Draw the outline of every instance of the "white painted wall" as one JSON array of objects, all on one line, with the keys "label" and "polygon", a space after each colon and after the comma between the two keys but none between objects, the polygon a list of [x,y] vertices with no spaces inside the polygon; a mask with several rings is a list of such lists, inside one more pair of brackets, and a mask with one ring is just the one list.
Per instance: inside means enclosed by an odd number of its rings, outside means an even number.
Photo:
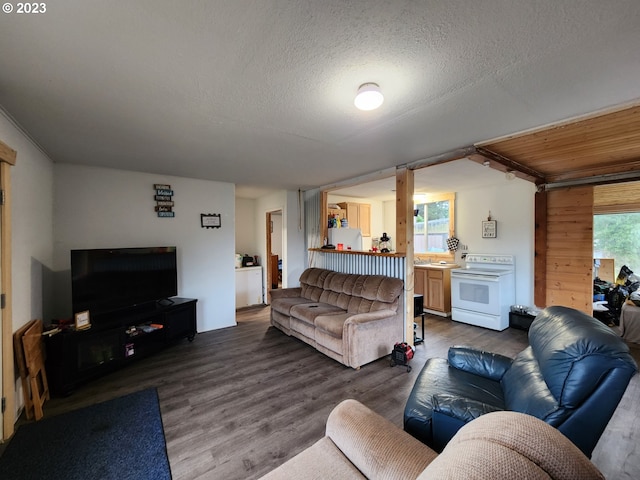
[{"label": "white painted wall", "polygon": [[53,206],[51,200],[53,196],[53,162],[37,147],[4,115],[0,113],[0,140],[18,152],[16,165],[11,168],[12,198],[12,243],[13,331],[36,317],[47,321],[51,313],[50,305],[51,293],[51,272],[53,265]]},{"label": "white painted wall", "polygon": [[235,253],[254,255],[258,252],[258,245],[256,233],[256,203],[254,199],[249,199],[235,197]]},{"label": "white painted wall", "polygon": [[[10,120],[0,110],[0,140],[17,151],[16,165],[11,168],[12,212],[12,314],[12,333],[30,320],[38,318],[46,322],[51,318],[52,292],[53,242],[53,162]],[[18,376],[15,380],[15,414],[17,418],[24,405],[21,383]],[[2,425],[0,425],[0,438],[2,438]]]},{"label": "white painted wall", "polygon": [[[61,301],[57,306],[61,315],[71,316],[70,306],[69,253],[70,249],[133,247],[175,245],[178,250],[178,296],[198,299],[197,310],[199,332],[235,325],[234,282],[235,227],[234,194],[235,188],[233,184],[117,170],[64,164],[55,164],[54,215],[54,266],[60,280],[57,284],[63,287],[58,296]],[[170,184],[174,192],[176,218],[158,218],[154,210],[154,187],[155,183]],[[220,213],[222,227],[218,229],[200,228],[200,213]]]},{"label": "white painted wall", "polygon": [[[307,265],[307,253],[304,246],[304,221],[303,202],[296,191],[280,191],[256,199],[256,229],[260,243],[259,247],[261,259],[268,258],[266,250],[266,213],[282,210],[282,256],[283,260],[282,271],[282,284],[283,288],[298,286],[300,276]],[[264,280],[262,284],[266,285],[266,271],[263,267]]]},{"label": "white painted wall", "polygon": [[396,236],[396,203],[395,199],[390,201],[386,201],[382,203],[383,213],[383,226],[382,230],[388,234],[393,240]]},{"label": "white painted wall", "polygon": [[[516,304],[533,306],[534,272],[534,200],[536,186],[531,183],[517,178],[492,188],[486,188],[474,190],[468,190],[456,193],[456,234],[462,244],[467,245],[470,253],[482,254],[487,253],[516,255]],[[497,237],[493,239],[481,238],[481,222],[487,219],[490,210],[492,218],[497,221]],[[455,259],[460,260],[461,252],[457,251]]]}]

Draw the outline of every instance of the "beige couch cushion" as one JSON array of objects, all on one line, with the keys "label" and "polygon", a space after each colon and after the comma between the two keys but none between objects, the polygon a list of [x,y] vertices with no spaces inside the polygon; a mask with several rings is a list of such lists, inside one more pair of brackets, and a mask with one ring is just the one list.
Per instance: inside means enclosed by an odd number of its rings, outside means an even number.
[{"label": "beige couch cushion", "polygon": [[310,300],[305,298],[299,297],[284,297],[282,298],[278,298],[273,300],[271,304],[271,309],[275,311],[284,315],[291,316],[291,308],[298,305],[315,303]]},{"label": "beige couch cushion", "polygon": [[400,279],[377,275],[346,274],[318,268],[308,268],[302,274],[300,278],[301,297],[314,302],[320,302],[339,307],[351,313],[366,313],[372,311],[386,309],[397,310],[398,298],[403,292],[403,283]]},{"label": "beige couch cushion", "polygon": [[515,412],[503,411],[486,414],[474,420],[460,429],[443,451],[418,478],[418,480],[437,479],[447,479],[456,480],[462,478],[471,480],[524,478],[531,479],[604,479],[601,473],[577,447],[553,427],[532,416]]},{"label": "beige couch cushion", "polygon": [[262,478],[263,480],[284,479],[307,480],[325,480],[366,479],[342,453],[328,437],[324,437],[313,445]]},{"label": "beige couch cushion", "polygon": [[309,324],[314,325],[316,317],[323,315],[327,315],[344,313],[344,310],[339,307],[324,303],[314,303],[309,303],[293,306],[290,311],[292,316]]},{"label": "beige couch cushion", "polygon": [[341,314],[322,315],[316,317],[315,322],[316,328],[321,330],[336,338],[342,338],[343,334],[344,322],[352,314],[348,313],[339,313]]}]

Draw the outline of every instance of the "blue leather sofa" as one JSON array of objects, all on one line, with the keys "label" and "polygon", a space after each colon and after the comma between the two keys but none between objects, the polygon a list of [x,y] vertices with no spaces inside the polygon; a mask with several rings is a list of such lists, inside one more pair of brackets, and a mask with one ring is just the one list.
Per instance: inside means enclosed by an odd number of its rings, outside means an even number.
[{"label": "blue leather sofa", "polygon": [[404,413],[404,430],[439,452],[462,426],[483,414],[495,411],[508,410],[530,414],[557,428],[589,457],[622,397],[632,376],[637,372],[637,365],[629,353],[628,347],[611,329],[587,314],[567,307],[553,306],[541,311],[533,322],[528,334],[529,346],[514,358],[460,346],[450,347],[447,359],[434,358],[427,361],[417,379],[407,402]]}]

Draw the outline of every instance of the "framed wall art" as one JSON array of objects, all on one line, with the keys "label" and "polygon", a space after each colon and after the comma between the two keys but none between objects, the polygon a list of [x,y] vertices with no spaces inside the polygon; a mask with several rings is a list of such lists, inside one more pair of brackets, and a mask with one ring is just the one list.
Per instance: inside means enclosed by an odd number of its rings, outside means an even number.
[{"label": "framed wall art", "polygon": [[80,330],[87,329],[91,327],[90,320],[90,315],[88,310],[80,312],[75,314],[75,326],[76,330]]},{"label": "framed wall art", "polygon": [[201,214],[201,228],[221,228],[221,214]]},{"label": "framed wall art", "polygon": [[487,220],[482,222],[482,238],[496,238],[497,234],[497,225],[495,220]]}]

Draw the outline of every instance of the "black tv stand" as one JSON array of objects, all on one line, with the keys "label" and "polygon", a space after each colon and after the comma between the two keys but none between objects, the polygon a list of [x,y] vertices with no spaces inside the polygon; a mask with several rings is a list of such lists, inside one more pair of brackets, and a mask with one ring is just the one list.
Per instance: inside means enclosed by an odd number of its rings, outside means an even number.
[{"label": "black tv stand", "polygon": [[50,390],[56,395],[69,395],[77,385],[115,370],[163,349],[176,341],[185,338],[192,342],[197,332],[196,319],[196,299],[172,297],[169,304],[161,301],[151,303],[145,308],[134,306],[103,317],[88,330],[64,330],[45,339],[47,354],[46,368]]}]

